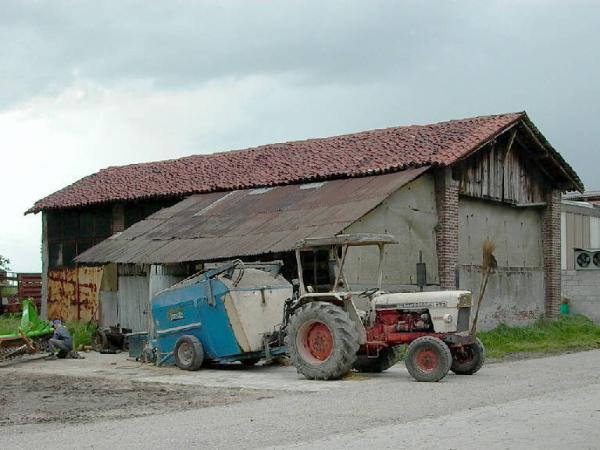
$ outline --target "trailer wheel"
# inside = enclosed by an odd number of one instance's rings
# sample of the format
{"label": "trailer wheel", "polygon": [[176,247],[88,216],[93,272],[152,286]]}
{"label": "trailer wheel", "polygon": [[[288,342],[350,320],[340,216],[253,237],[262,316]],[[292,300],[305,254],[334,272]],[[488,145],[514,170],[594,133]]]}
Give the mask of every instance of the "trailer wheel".
{"label": "trailer wheel", "polygon": [[197,370],[201,367],[204,360],[204,352],[201,342],[194,336],[188,335],[184,335],[176,342],[174,353],[175,363],[180,369],[193,371]]}
{"label": "trailer wheel", "polygon": [[415,380],[421,382],[437,382],[444,378],[448,372],[452,363],[452,356],[448,347],[444,342],[437,338],[432,336],[424,336],[415,340],[409,345],[405,362],[406,367],[408,371]]}
{"label": "trailer wheel", "polygon": [[380,350],[379,355],[375,358],[369,357],[365,355],[358,355],[353,367],[355,369],[360,372],[367,373],[380,373],[388,369],[394,365],[399,361],[402,352],[400,346],[393,347],[387,347]]}
{"label": "trailer wheel", "polygon": [[354,323],[345,310],[335,305],[325,302],[311,302],[298,309],[291,317],[285,337],[285,343],[291,362],[296,368],[299,373],[310,379],[337,379],[349,372],[356,359],[359,346],[359,334]]}
{"label": "trailer wheel", "polygon": [[481,369],[485,360],[485,348],[482,342],[477,338],[475,343],[471,345],[462,347],[462,349],[452,349],[452,361],[451,370],[458,375],[472,375]]}

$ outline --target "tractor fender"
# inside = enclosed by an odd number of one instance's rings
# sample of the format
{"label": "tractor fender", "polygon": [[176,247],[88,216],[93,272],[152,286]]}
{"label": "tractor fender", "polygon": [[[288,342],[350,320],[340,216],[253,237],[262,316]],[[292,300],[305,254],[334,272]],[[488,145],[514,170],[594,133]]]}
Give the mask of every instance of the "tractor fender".
{"label": "tractor fender", "polygon": [[349,315],[352,320],[356,325],[359,335],[359,344],[363,345],[367,343],[367,336],[366,329],[351,298],[341,293],[308,293],[301,296],[295,304],[293,310],[294,311],[304,305],[313,302],[325,302],[334,304],[344,309]]}

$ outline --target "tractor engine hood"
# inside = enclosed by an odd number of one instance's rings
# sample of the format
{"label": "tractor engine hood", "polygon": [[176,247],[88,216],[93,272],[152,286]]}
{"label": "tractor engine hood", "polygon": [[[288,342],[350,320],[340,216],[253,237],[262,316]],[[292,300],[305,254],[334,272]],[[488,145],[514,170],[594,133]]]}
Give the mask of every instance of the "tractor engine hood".
{"label": "tractor engine hood", "polygon": [[375,302],[377,307],[382,308],[419,309],[441,309],[450,308],[471,307],[472,292],[461,290],[449,291],[418,292],[412,293],[384,293],[375,296]]}

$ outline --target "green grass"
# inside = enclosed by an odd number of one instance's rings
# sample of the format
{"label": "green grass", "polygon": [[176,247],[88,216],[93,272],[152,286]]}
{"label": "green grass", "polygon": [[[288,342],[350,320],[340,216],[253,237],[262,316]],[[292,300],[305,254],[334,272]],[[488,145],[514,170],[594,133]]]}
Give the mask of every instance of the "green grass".
{"label": "green grass", "polygon": [[546,354],[559,353],[568,350],[580,350],[600,348],[600,327],[584,316],[579,315],[561,316],[556,320],[540,319],[528,327],[513,327],[502,324],[492,331],[477,333],[486,348],[486,355],[491,358],[503,358],[512,353],[542,353]]}
{"label": "green grass", "polygon": [[74,321],[72,322],[67,322],[65,325],[73,337],[74,347],[76,349],[81,345],[92,345],[92,338],[97,329],[97,325],[93,323],[85,322],[78,322]]}
{"label": "green grass", "polygon": [[0,315],[0,335],[6,335],[11,334],[17,332],[20,322],[20,315],[8,314]]}
{"label": "green grass", "polygon": [[[67,322],[65,325],[73,337],[74,344],[74,348],[78,348],[79,345],[91,345],[93,336],[97,328],[96,324],[85,322],[80,322],[75,321],[71,322]],[[0,315],[0,335],[4,335],[16,333],[20,324],[21,315],[11,314]]]}

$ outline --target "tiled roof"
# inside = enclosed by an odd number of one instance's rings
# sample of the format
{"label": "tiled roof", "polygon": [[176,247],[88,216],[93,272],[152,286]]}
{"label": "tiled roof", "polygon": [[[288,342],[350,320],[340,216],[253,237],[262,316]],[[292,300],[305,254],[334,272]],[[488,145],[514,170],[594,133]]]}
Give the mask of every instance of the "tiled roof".
{"label": "tiled roof", "polygon": [[263,186],[282,185],[317,180],[371,175],[427,165],[447,166],[468,155],[522,118],[527,118],[523,112],[456,120],[428,125],[415,125],[374,130],[333,137],[266,145],[248,149],[205,155],[197,155],[171,160],[107,168],[84,178],[38,201],[27,213],[50,209],[77,207],[108,202],[178,196],[215,191],[223,191]]}

